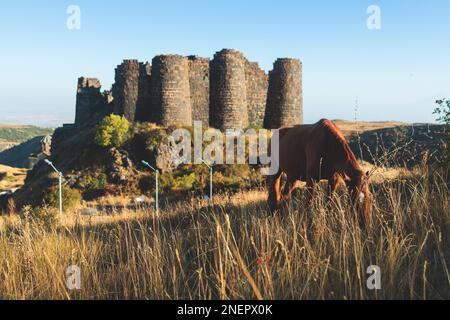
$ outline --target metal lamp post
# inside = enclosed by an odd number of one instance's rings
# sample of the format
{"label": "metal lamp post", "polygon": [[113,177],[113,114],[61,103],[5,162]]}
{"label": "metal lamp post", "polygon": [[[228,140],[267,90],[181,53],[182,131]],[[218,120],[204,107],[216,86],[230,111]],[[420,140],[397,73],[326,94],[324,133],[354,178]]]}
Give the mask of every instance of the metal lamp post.
{"label": "metal lamp post", "polygon": [[61,172],[57,169],[56,168],[50,160],[46,159],[44,159],[45,163],[49,165],[58,175],[59,181],[59,210],[61,215],[63,213],[62,198],[62,179],[63,177],[62,172]]}
{"label": "metal lamp post", "polygon": [[209,168],[210,172],[210,199],[211,203],[213,199],[213,169],[212,165],[210,165],[203,160],[204,159],[198,159]]}
{"label": "metal lamp post", "polygon": [[155,203],[155,208],[157,213],[159,213],[159,170],[153,167],[147,162],[143,160],[140,162],[152,170],[156,175],[155,190],[156,188]]}

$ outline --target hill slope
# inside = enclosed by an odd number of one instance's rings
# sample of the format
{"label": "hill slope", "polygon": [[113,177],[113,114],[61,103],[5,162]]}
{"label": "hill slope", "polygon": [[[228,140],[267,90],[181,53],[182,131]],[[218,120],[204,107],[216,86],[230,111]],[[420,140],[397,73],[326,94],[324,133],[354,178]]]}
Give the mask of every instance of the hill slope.
{"label": "hill slope", "polygon": [[27,170],[25,169],[14,168],[6,166],[0,164],[0,192],[2,191],[6,191],[11,190],[16,188],[20,188],[23,184],[26,176]]}
{"label": "hill slope", "polygon": [[20,144],[16,145],[9,149],[0,152],[0,164],[6,165],[11,167],[22,168],[31,168],[33,164],[30,160],[30,156],[40,154],[42,151],[42,146],[41,142],[44,137],[42,136],[38,136]]}
{"label": "hill slope", "polygon": [[53,133],[53,129],[36,127],[36,126],[9,125],[4,125],[0,124],[0,152],[7,149],[17,144],[24,142],[37,136],[44,136]]}

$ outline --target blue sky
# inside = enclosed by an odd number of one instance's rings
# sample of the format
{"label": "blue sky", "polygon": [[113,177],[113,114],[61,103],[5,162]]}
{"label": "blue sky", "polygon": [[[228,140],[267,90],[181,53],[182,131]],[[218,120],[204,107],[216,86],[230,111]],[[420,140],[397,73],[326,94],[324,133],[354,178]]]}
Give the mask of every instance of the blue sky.
{"label": "blue sky", "polygon": [[[30,123],[51,126],[74,121],[76,81],[79,76],[91,76],[100,78],[104,89],[109,89],[114,79],[114,67],[126,58],[136,58],[142,61],[149,61],[157,54],[165,53],[192,54],[209,57],[222,48],[234,48],[242,51],[250,60],[258,62],[268,72],[277,57],[293,57],[302,59],[304,72],[304,104],[305,122],[313,122],[323,117],[353,119],[355,99],[359,99],[358,120],[394,120],[414,122],[431,122],[434,118],[432,111],[436,99],[450,96],[450,0],[412,1],[408,0],[276,1],[227,0],[219,1],[195,0],[107,1],[103,0],[41,1],[2,0],[0,7],[0,123]],[[370,30],[366,27],[367,7],[374,4],[381,8],[381,30]],[[69,30],[66,26],[68,5],[79,5],[81,12],[81,30]]]}

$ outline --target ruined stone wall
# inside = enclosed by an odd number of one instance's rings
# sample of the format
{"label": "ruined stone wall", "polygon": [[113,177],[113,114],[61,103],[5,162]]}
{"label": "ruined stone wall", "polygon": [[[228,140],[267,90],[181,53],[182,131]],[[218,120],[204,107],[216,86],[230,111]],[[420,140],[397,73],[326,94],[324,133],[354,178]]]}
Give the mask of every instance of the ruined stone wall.
{"label": "ruined stone wall", "polygon": [[247,100],[248,118],[249,124],[253,126],[262,127],[264,119],[266,107],[267,94],[268,86],[268,76],[264,70],[262,70],[256,62],[250,62],[246,61],[246,82]]}
{"label": "ruined stone wall", "polygon": [[125,116],[129,121],[134,122],[136,119],[136,111],[138,99],[139,87],[139,79],[140,65],[137,60],[124,60],[123,63],[116,68],[115,77],[115,83],[113,86],[114,108],[114,113]]}
{"label": "ruined stone wall", "polygon": [[273,69],[269,74],[269,85],[266,110],[264,125],[265,128],[279,128],[285,126],[300,124],[303,122],[303,109],[302,86],[302,66],[300,60],[284,58],[275,60]]}
{"label": "ruined stone wall", "polygon": [[136,105],[136,114],[135,121],[146,122],[151,120],[151,64],[147,62],[148,63],[140,63],[139,66],[138,92],[138,99]]}
{"label": "ruined stone wall", "polygon": [[209,106],[210,100],[209,96],[210,92],[210,84],[209,59],[195,56],[188,56],[189,64],[189,72],[190,88],[192,111],[192,121],[202,121],[203,126],[209,126]]}
{"label": "ruined stone wall", "polygon": [[246,93],[246,74],[245,70],[246,60],[241,52],[234,50],[225,49],[214,54],[214,58],[210,64],[210,125],[215,128],[222,130],[236,128],[244,128],[248,126],[247,96]]}
{"label": "ruined stone wall", "polygon": [[300,60],[287,58],[275,60],[273,69],[268,75],[255,62],[250,62],[237,50],[223,49],[215,54],[212,60],[195,56],[184,57],[179,55],[160,55],[154,58],[152,64],[140,63],[136,60],[125,60],[116,68],[115,79],[111,92],[100,93],[100,81],[92,78],[80,78],[77,91],[76,120],[76,127],[90,125],[107,114],[114,113],[125,116],[130,122],[153,122],[165,126],[191,125],[194,120],[201,120],[204,126],[210,126],[222,130],[240,128],[244,128],[250,125],[259,127],[274,128],[303,123],[302,66]]}
{"label": "ruined stone wall", "polygon": [[80,77],[78,80],[76,100],[76,106],[75,125],[79,128],[84,126],[88,123],[96,108],[104,101],[104,97],[100,91],[101,87],[101,84],[99,80],[95,78]]}
{"label": "ruined stone wall", "polygon": [[183,126],[192,124],[192,112],[189,77],[189,64],[187,58],[179,55],[159,55],[154,58],[152,62],[151,89],[152,117],[152,121],[164,126]]}

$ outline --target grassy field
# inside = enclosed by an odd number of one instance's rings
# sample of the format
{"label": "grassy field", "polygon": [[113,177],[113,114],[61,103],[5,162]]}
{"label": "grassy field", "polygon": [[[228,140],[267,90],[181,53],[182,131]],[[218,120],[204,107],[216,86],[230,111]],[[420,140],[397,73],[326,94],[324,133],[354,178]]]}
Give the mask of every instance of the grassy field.
{"label": "grassy field", "polygon": [[333,121],[339,128],[347,137],[358,133],[362,133],[362,132],[375,130],[403,126],[412,125],[404,122],[392,121],[386,121],[370,122],[360,121],[356,122],[354,121],[340,120],[338,119]]}
{"label": "grassy field", "polygon": [[[55,223],[52,219],[33,219],[33,210],[0,219],[0,298],[11,299],[256,299],[450,299],[450,217],[449,190],[447,182],[438,172],[429,173],[426,169],[406,175],[379,177],[372,186],[376,201],[372,224],[367,227],[361,227],[348,203],[347,195],[343,190],[332,204],[327,206],[323,195],[317,199],[313,211],[307,212],[303,204],[304,190],[300,191],[294,200],[284,207],[282,216],[273,216],[268,213],[263,190],[216,197],[213,205],[199,200],[166,205],[158,215],[151,209],[125,210],[108,215],[84,216],[79,213],[67,213]],[[381,271],[381,289],[372,291],[366,288],[366,268],[371,265],[378,265]],[[66,268],[71,265],[78,265],[81,271],[81,290],[69,290],[66,286]]]}

